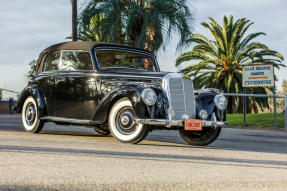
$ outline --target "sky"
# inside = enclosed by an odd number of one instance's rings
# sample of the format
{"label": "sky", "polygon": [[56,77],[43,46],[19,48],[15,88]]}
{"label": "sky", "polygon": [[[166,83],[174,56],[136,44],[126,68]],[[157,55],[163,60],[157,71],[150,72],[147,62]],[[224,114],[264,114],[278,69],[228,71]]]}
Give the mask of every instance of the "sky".
{"label": "sky", "polygon": [[[20,92],[24,89],[27,84],[27,75],[29,68],[28,64],[31,60],[36,59],[41,51],[47,47],[56,43],[67,41],[66,37],[71,35],[71,5],[70,0],[11,0],[7,1],[1,0],[0,8],[0,87]],[[264,32],[268,35],[256,39],[265,44],[270,48],[280,52],[285,58],[284,64],[287,58],[287,10],[287,0],[193,0],[187,0],[193,16],[193,33],[200,33],[210,37],[208,33],[200,24],[202,21],[208,22],[208,16],[213,18],[221,25],[224,15],[233,15],[235,20],[244,17],[255,23],[250,29],[249,32]],[[176,72],[177,68],[174,66],[176,58],[182,53],[175,51],[178,39],[178,35],[174,34],[171,39],[165,50],[159,51],[157,55],[159,64],[162,71],[167,71]],[[279,89],[281,88],[282,80],[287,78],[287,68],[282,68],[279,70],[274,70],[279,79],[276,85]],[[15,97],[15,94],[4,92],[4,98]],[[86,0],[78,0],[79,4],[79,9],[85,5]]]}

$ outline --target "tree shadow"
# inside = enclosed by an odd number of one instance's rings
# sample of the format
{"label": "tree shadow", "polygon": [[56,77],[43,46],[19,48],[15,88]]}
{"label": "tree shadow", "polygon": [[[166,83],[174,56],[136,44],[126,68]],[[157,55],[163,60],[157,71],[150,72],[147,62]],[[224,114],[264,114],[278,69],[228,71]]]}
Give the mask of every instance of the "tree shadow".
{"label": "tree shadow", "polygon": [[102,150],[90,150],[78,149],[60,148],[40,147],[22,146],[0,145],[0,150],[7,152],[22,152],[42,154],[65,155],[76,155],[93,157],[114,158],[118,158],[128,160],[144,160],[168,162],[192,163],[201,164],[224,165],[227,166],[239,166],[261,168],[284,169],[287,169],[287,161],[262,160],[244,159],[240,159],[224,157],[199,156],[182,155],[164,154],[147,153],[137,152],[110,151]]}

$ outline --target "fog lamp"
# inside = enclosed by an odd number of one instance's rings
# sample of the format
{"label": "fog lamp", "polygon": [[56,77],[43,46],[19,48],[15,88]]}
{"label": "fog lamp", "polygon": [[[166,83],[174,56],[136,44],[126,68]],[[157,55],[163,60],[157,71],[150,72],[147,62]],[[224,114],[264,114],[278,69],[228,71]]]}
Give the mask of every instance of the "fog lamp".
{"label": "fog lamp", "polygon": [[183,114],[182,116],[182,120],[189,119],[189,116],[187,114]]}
{"label": "fog lamp", "polygon": [[208,118],[208,114],[206,110],[202,110],[199,112],[199,116],[202,120],[206,120]]}
{"label": "fog lamp", "polygon": [[173,110],[172,108],[168,110],[169,116],[173,119],[175,117],[175,113],[174,108]]}

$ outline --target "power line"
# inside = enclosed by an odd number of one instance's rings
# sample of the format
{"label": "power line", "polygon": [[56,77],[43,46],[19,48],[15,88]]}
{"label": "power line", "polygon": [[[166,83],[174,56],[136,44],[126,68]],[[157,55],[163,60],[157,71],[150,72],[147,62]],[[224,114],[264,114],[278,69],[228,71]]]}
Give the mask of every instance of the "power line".
{"label": "power line", "polygon": [[14,91],[6,89],[0,88],[0,90],[5,91],[12,93],[14,93],[18,94],[19,92]]}

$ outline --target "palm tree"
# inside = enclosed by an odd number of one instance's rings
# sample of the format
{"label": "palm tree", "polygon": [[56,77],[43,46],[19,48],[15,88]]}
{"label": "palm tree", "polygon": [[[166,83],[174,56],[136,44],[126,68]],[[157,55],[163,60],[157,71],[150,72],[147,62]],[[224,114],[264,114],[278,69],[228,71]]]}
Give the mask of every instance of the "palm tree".
{"label": "palm tree", "polygon": [[86,7],[83,10],[80,15],[79,24],[79,40],[93,40],[107,42],[121,43],[130,45],[155,51],[162,47],[164,48],[174,31],[178,32],[180,36],[180,41],[178,44],[178,48],[182,47],[186,42],[188,40],[191,28],[192,16],[187,4],[187,0],[90,0]]}
{"label": "palm tree", "polygon": [[[176,63],[176,67],[187,61],[193,61],[193,64],[184,68],[183,72],[187,75],[194,78],[194,83],[196,88],[209,87],[213,87],[225,92],[241,93],[242,87],[242,68],[244,65],[271,64],[278,68],[281,66],[285,67],[282,63],[283,59],[282,55],[276,51],[270,49],[265,45],[259,42],[253,40],[259,36],[266,34],[262,32],[247,34],[247,30],[254,24],[244,17],[234,22],[231,15],[228,19],[225,15],[223,21],[223,26],[220,26],[214,19],[209,18],[210,23],[201,23],[209,32],[213,39],[211,40],[200,34],[192,34],[188,42],[195,43],[195,45],[192,50],[184,53],[177,58]],[[268,106],[268,100],[263,98],[249,98],[248,101],[249,110],[252,109],[256,111],[258,106],[262,109]],[[242,99],[232,97],[228,97],[228,112],[232,112],[239,108],[242,112]],[[246,93],[251,93],[266,94],[267,88],[249,88]],[[240,107],[236,107],[237,104]]]}

